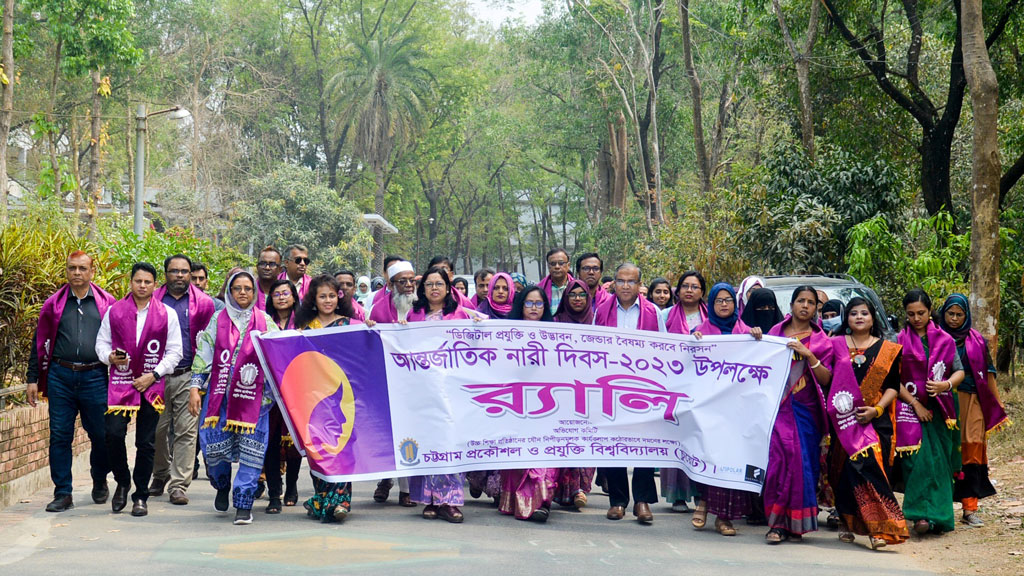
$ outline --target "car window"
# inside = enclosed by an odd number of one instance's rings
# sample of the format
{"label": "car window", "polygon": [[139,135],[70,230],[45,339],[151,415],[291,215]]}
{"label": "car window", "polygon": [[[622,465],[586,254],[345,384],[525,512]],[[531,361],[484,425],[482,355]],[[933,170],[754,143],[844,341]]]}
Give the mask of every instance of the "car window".
{"label": "car window", "polygon": [[[830,299],[838,299],[845,304],[854,297],[859,296],[872,302],[876,310],[875,322],[883,327],[883,332],[889,332],[893,330],[886,317],[884,308],[874,291],[864,286],[851,285],[847,286],[830,286],[819,289],[826,293]],[[769,287],[775,294],[780,309],[783,315],[790,313],[790,301],[792,297],[792,292],[797,286],[773,286]]]}

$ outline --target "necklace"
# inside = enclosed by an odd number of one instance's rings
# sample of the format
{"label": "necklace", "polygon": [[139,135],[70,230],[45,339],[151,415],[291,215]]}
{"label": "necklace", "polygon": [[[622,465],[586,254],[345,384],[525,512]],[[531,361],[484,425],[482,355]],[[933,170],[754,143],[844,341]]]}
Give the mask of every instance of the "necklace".
{"label": "necklace", "polygon": [[862,367],[866,360],[865,354],[867,350],[874,342],[874,336],[869,337],[868,344],[863,349],[859,346],[857,344],[852,334],[850,338],[853,345],[855,354],[852,361],[857,365],[858,368]]}

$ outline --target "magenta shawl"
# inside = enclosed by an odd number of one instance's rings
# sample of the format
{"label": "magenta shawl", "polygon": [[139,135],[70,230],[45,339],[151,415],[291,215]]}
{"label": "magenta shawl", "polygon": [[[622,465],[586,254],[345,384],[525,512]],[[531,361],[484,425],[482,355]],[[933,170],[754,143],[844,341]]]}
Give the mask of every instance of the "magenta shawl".
{"label": "magenta shawl", "polygon": [[[625,326],[620,328],[625,328],[650,331],[659,331],[658,318],[658,310],[656,306],[650,302],[642,295],[638,295],[637,301],[640,307],[640,311],[638,325],[634,327],[630,326]],[[617,327],[617,315],[618,301],[617,296],[606,300],[603,304],[599,306],[595,314],[595,324],[600,326]]]}
{"label": "magenta shawl", "polygon": [[[471,319],[474,317],[468,310],[461,306],[458,306],[455,311],[442,317],[442,320],[458,320]],[[406,321],[410,322],[426,321],[427,309],[425,308],[422,310],[411,310]]]}
{"label": "magenta shawl", "polygon": [[[45,397],[47,390],[47,378],[52,358],[52,351],[54,347],[59,323],[71,289],[69,284],[65,284],[54,294],[45,301],[40,311],[35,344],[38,361],[38,391],[41,397]],[[117,299],[90,281],[90,285],[101,320],[106,313],[107,309],[115,303]]]}
{"label": "magenta shawl", "polygon": [[985,353],[986,343],[984,338],[978,331],[971,329],[964,340],[964,344],[969,366],[965,366],[965,370],[971,370],[975,383],[979,402],[985,423],[986,433],[991,433],[1009,424],[1010,420],[1004,408],[992,392],[988,384],[988,367],[985,362]]}
{"label": "magenta shawl", "polygon": [[[538,282],[537,285],[539,287],[547,294],[548,300],[550,303],[551,297],[552,281],[549,274]],[[568,273],[566,281],[566,288],[568,288],[568,283],[572,281],[574,277]]]}
{"label": "magenta shawl", "polygon": [[[297,283],[295,283],[300,302],[303,299],[308,291],[311,278],[309,274],[304,274]],[[286,270],[279,274],[278,279],[290,279],[287,274]],[[256,302],[259,302],[258,297]],[[264,307],[265,305],[265,299],[264,301]]]}
{"label": "magenta shawl", "polygon": [[[666,330],[671,333],[680,334],[690,334],[694,329],[688,325],[686,318],[686,314],[681,301],[672,307],[666,320]],[[708,308],[706,302],[702,299],[699,303],[699,309],[702,323],[707,323],[708,315]]]}
{"label": "magenta shawl", "polygon": [[[227,402],[226,421],[223,427],[225,431],[247,434],[254,431],[258,420],[263,396],[264,375],[250,335],[254,331],[262,333],[267,331],[266,315],[262,312],[253,308],[245,333],[241,335],[225,308],[218,317],[217,332],[214,349],[214,361],[211,374],[206,417],[202,425],[205,428],[215,428],[219,422],[219,415],[222,404]],[[242,341],[240,352],[232,366],[232,357],[241,337]]]}
{"label": "magenta shawl", "polygon": [[[191,349],[196,350],[198,336],[208,325],[215,311],[215,307],[212,298],[207,295],[194,285],[190,284],[188,288],[188,326]],[[160,303],[167,292],[166,284],[154,290],[153,298]],[[257,298],[257,303],[261,300]]]}
{"label": "magenta shawl", "polygon": [[[502,316],[507,316],[511,310],[516,291],[514,281],[508,273],[502,272],[495,273],[488,285],[487,298],[486,296],[487,303],[491,310]],[[508,297],[504,304],[498,304],[493,299],[493,291],[498,279],[505,279],[509,292]]]}
{"label": "magenta shawl", "polygon": [[168,335],[168,312],[164,304],[154,298],[150,299],[149,308],[140,338],[136,341],[138,309],[133,296],[129,295],[111,305],[108,313],[112,348],[125,350],[130,360],[127,366],[110,365],[108,387],[108,413],[131,415],[139,410],[142,395],[160,413],[163,409],[164,378],[159,379],[141,395],[133,386],[134,380],[154,370],[165,354]]}
{"label": "magenta shawl", "polygon": [[[794,400],[799,401],[810,409],[815,416],[820,430],[824,431],[827,418],[825,410],[822,389],[809,365],[804,363],[804,375],[807,379],[805,386],[799,390],[793,391],[787,391],[787,395],[791,392]],[[821,363],[831,371],[834,363],[834,346],[831,340],[816,323],[810,322],[811,335],[801,340]],[[771,329],[768,334],[785,338],[784,328],[792,321],[792,316],[788,313],[782,321]]]}
{"label": "magenta shawl", "polygon": [[860,424],[856,418],[856,409],[866,405],[850,359],[849,350],[844,336],[839,336],[832,339],[834,348],[833,357],[832,379],[829,389],[826,405],[826,410],[832,424],[832,428],[843,448],[851,459],[857,459],[867,455],[870,448],[880,449],[879,439],[872,423]]}
{"label": "magenta shawl", "polygon": [[[699,332],[703,335],[720,335],[722,334],[721,330],[710,322],[711,321],[707,319],[692,332]],[[738,318],[731,334],[735,335],[740,334],[750,334],[751,329]]]}
{"label": "magenta shawl", "polygon": [[[903,347],[901,374],[906,388],[927,406],[928,393],[926,387],[927,380],[945,381],[952,374],[957,352],[955,340],[933,322],[929,322],[926,335],[929,343],[929,352],[926,357],[922,341],[912,327],[908,325],[898,336],[898,341]],[[947,426],[952,430],[957,424],[952,391],[937,394],[936,399],[942,411]]]}

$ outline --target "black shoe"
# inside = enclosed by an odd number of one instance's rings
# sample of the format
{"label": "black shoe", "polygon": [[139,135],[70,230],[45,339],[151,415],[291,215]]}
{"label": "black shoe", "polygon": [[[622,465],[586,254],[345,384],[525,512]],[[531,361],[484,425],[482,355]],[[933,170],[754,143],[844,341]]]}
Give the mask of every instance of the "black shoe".
{"label": "black shoe", "polygon": [[266,485],[264,481],[259,481],[254,495],[254,499],[260,499],[264,494],[266,490]]}
{"label": "black shoe", "polygon": [[139,517],[146,516],[148,512],[147,502],[144,500],[138,499],[134,500],[133,507],[131,511],[131,516],[135,517]]}
{"label": "black shoe", "polygon": [[247,525],[253,523],[253,517],[250,509],[236,509],[236,514],[234,519],[233,524],[238,525]]}
{"label": "black shoe", "polygon": [[61,512],[75,508],[71,494],[56,495],[53,500],[46,505],[45,510],[48,512]]}
{"label": "black shoe", "polygon": [[198,478],[199,474],[199,465],[197,460],[192,476],[192,479],[195,480]]}
{"label": "black shoe", "polygon": [[227,512],[229,507],[230,492],[231,492],[230,488],[218,489],[217,492],[214,504],[216,510],[220,512]]}
{"label": "black shoe", "polygon": [[129,486],[127,485],[118,484],[111,499],[112,512],[119,513],[125,508],[128,500]]}
{"label": "black shoe", "polygon": [[266,508],[265,512],[268,514],[280,514],[282,510],[282,502],[280,498],[274,497],[270,497],[269,502]]}
{"label": "black shoe", "polygon": [[109,496],[109,488],[107,483],[105,480],[100,483],[94,483],[91,495],[95,504],[102,504],[106,502]]}
{"label": "black shoe", "polygon": [[163,496],[165,489],[168,479],[161,479],[153,478],[153,479],[148,491],[150,496],[156,497]]}

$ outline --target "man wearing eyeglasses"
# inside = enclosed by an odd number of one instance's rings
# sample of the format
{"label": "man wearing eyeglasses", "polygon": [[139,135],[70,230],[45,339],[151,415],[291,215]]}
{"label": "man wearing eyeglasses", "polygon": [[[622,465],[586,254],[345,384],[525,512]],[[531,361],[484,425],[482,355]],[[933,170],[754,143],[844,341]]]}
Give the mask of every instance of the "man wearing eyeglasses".
{"label": "man wearing eyeglasses", "polygon": [[167,487],[170,502],[175,505],[186,505],[189,501],[186,493],[193,477],[196,455],[196,441],[198,430],[198,419],[189,412],[188,405],[192,363],[198,335],[209,323],[216,309],[213,300],[191,282],[192,261],[184,254],[175,254],[164,261],[165,284],[154,292],[153,298],[174,310],[180,327],[182,358],[164,381],[164,410],[160,416],[156,429],[153,480],[149,490],[150,496],[160,497]]}
{"label": "man wearing eyeglasses", "polygon": [[578,257],[575,264],[576,278],[582,280],[586,285],[591,297],[592,308],[596,311],[599,306],[612,297],[610,293],[603,289],[601,285],[601,279],[603,272],[603,262],[597,252],[587,252]]}
{"label": "man wearing eyeglasses", "polygon": [[550,273],[538,282],[538,286],[548,295],[552,315],[556,312],[565,289],[572,277],[569,273],[569,256],[566,250],[562,248],[553,248],[547,252],[545,259]]}
{"label": "man wearing eyeglasses", "polygon": [[[635,264],[627,262],[619,265],[615,272],[614,284],[615,296],[605,301],[596,311],[594,323],[598,325],[633,330],[643,330],[665,332],[665,324],[656,306],[640,295],[641,271]],[[653,516],[649,505],[658,501],[653,468],[634,468],[632,494],[634,502],[633,514],[640,523],[649,524],[653,522]],[[598,471],[607,479],[610,507],[606,515],[609,520],[623,519],[630,497],[630,486],[626,468],[603,468]]]}
{"label": "man wearing eyeglasses", "polygon": [[308,290],[309,283],[312,277],[305,273],[310,262],[308,250],[304,245],[294,244],[285,249],[287,257],[284,264],[285,271],[280,274],[279,278],[283,279],[287,278],[295,285],[299,295],[300,300],[304,298]]}
{"label": "man wearing eyeglasses", "polygon": [[260,310],[266,311],[266,300],[271,286],[281,273],[281,265],[282,257],[280,252],[273,246],[267,245],[259,254],[256,267],[257,271],[257,291],[255,301],[256,308]]}

